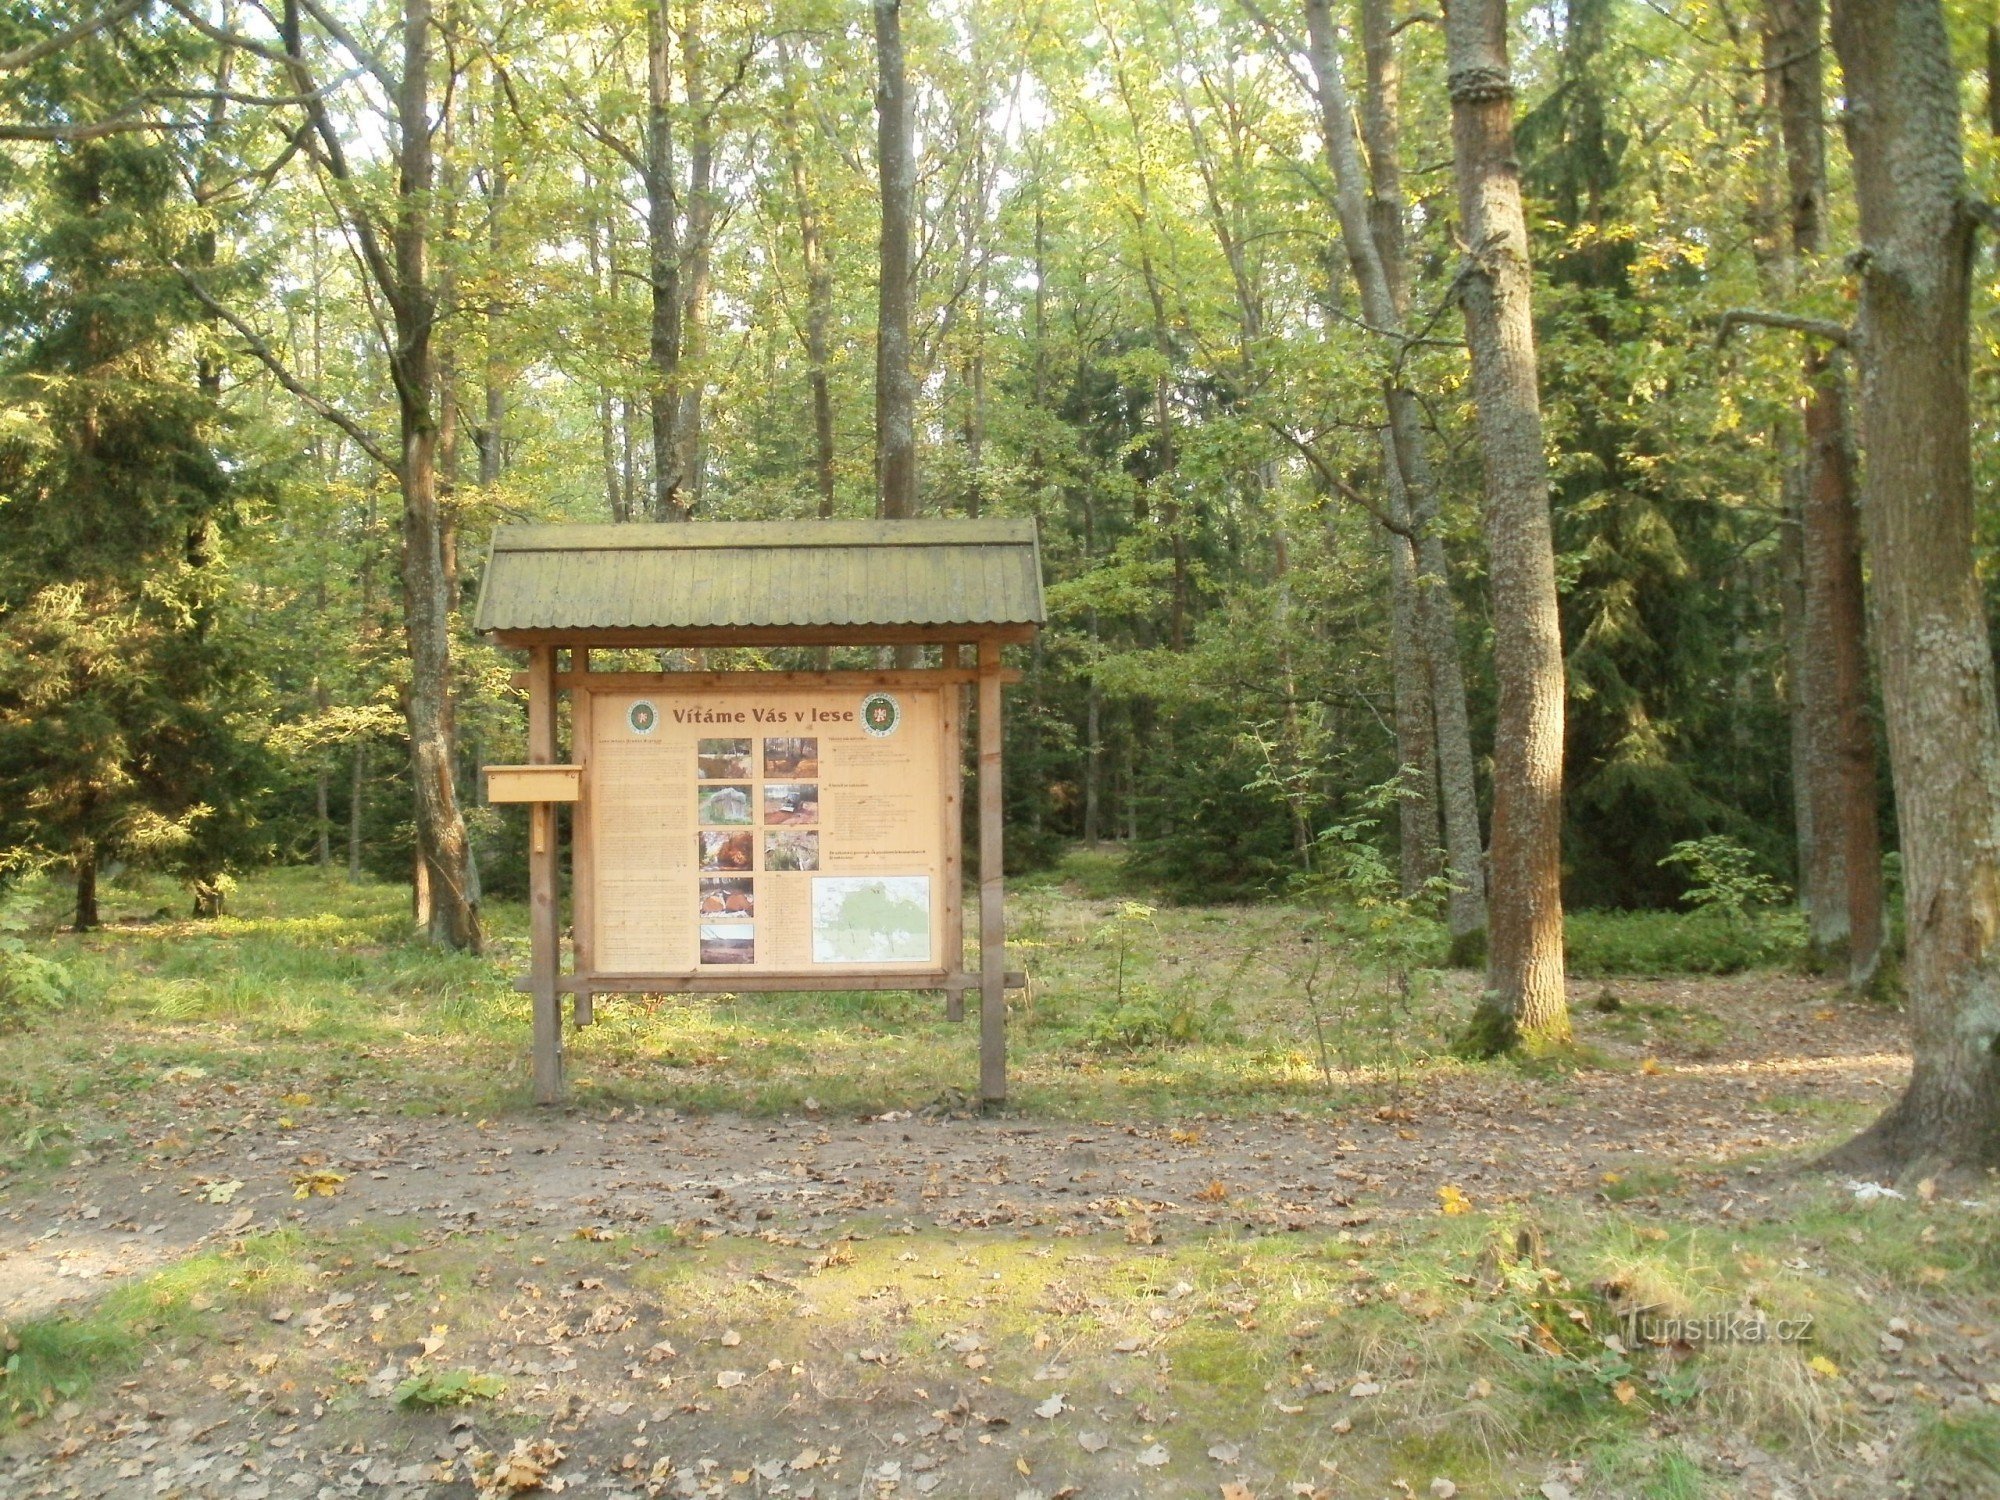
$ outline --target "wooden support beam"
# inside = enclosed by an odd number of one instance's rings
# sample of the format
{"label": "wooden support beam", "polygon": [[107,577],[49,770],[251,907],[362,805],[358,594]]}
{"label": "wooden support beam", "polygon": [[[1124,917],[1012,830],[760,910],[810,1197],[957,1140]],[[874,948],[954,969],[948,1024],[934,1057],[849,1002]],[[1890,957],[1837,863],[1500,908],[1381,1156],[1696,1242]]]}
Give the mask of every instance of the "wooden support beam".
{"label": "wooden support beam", "polygon": [[[530,963],[533,1027],[533,1092],[537,1105],[554,1105],[562,1094],[561,1007],[558,989],[560,965],[557,817],[554,803],[530,803],[529,892],[531,952]],[[529,651],[528,754],[530,764],[552,764],[557,759],[554,647],[538,646]]]}
{"label": "wooden support beam", "polygon": [[[561,693],[580,688],[597,691],[697,690],[714,689],[790,690],[898,688],[917,689],[947,685],[971,685],[978,679],[975,669],[948,666],[942,669],[864,670],[816,672],[761,671],[593,672],[581,668],[558,672],[555,685]],[[529,674],[516,671],[509,680],[516,690],[526,690]],[[1004,684],[1022,681],[1021,670],[1009,668],[1000,673]]]}
{"label": "wooden support beam", "polygon": [[980,1098],[988,1107],[1003,1104],[1007,1096],[1004,918],[1002,745],[1000,642],[981,638],[978,647],[978,712],[977,716],[980,874]]}
{"label": "wooden support beam", "polygon": [[[557,982],[558,993],[576,994],[589,990],[598,993],[678,994],[771,992],[802,993],[858,990],[879,991],[902,988],[912,991],[944,990],[948,994],[982,987],[984,977],[977,973],[941,974],[934,972],[908,976],[907,983],[899,982],[902,976],[811,974],[735,976],[708,972],[670,975],[591,974],[560,976]],[[1008,971],[1003,975],[1004,988],[1011,991],[1027,988],[1027,975],[1022,971]],[[512,986],[519,993],[532,993],[532,979],[520,978]]]}
{"label": "wooden support beam", "polygon": [[540,645],[562,646],[587,645],[593,648],[719,648],[745,646],[864,646],[910,644],[945,644],[973,637],[985,641],[1025,644],[1033,640],[1038,627],[1031,623],[997,623],[993,624],[641,627],[498,629],[487,632],[499,645],[525,649]]}
{"label": "wooden support beam", "polygon": [[[591,913],[577,874],[589,868],[581,853],[585,808],[573,807],[570,815],[571,877],[572,969],[578,973],[587,973],[590,966],[587,931]],[[587,727],[579,722],[579,714],[589,712],[590,701],[585,695],[568,692],[570,729],[569,752],[573,759],[580,759],[587,737]],[[588,679],[590,650],[581,646],[571,648],[567,673],[559,673],[556,680],[558,691],[566,691],[569,681]],[[594,1024],[594,994],[585,987],[574,991],[573,1011],[574,1023],[579,1028]]]}

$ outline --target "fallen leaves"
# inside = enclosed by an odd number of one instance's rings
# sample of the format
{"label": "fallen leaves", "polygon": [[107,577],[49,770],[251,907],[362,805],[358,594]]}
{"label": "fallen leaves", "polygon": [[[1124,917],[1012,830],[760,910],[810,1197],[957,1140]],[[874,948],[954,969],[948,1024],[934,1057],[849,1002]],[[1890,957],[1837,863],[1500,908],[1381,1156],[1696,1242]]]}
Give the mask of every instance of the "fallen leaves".
{"label": "fallen leaves", "polygon": [[481,1500],[502,1500],[506,1497],[532,1491],[560,1492],[566,1488],[566,1481],[552,1472],[564,1457],[564,1450],[548,1439],[519,1439],[507,1456],[496,1459],[485,1453],[474,1461],[474,1483]]}
{"label": "fallen leaves", "polygon": [[1154,1443],[1136,1455],[1135,1461],[1142,1466],[1154,1468],[1165,1466],[1170,1460],[1170,1455],[1165,1447],[1158,1443]]}
{"label": "fallen leaves", "polygon": [[1447,1184],[1438,1188],[1437,1193],[1443,1213],[1448,1216],[1461,1215],[1472,1211],[1472,1202],[1458,1186]]}
{"label": "fallen leaves", "polygon": [[1095,1454],[1104,1451],[1109,1445],[1108,1438],[1097,1432],[1085,1432],[1078,1435],[1078,1445],[1087,1453]]}
{"label": "fallen leaves", "polygon": [[323,1169],[316,1169],[296,1174],[292,1177],[293,1195],[295,1200],[303,1201],[313,1197],[332,1197],[338,1195],[347,1179],[345,1174]]}

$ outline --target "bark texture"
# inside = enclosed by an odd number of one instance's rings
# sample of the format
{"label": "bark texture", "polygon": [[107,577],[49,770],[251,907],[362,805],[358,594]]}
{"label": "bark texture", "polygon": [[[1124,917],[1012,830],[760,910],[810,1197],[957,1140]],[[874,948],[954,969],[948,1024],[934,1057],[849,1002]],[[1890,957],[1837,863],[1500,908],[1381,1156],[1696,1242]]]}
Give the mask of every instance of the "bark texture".
{"label": "bark texture", "polygon": [[910,364],[910,305],[912,286],[912,222],[915,179],[911,113],[907,87],[899,0],[874,0],[873,11],[877,58],[878,177],[881,214],[877,332],[876,417],[878,515],[886,519],[902,519],[916,515],[915,383]]}
{"label": "bark texture", "polygon": [[833,312],[832,274],[826,259],[820,212],[808,169],[797,105],[806,83],[796,69],[788,43],[781,37],[778,43],[780,61],[786,77],[781,119],[784,145],[800,239],[801,256],[807,279],[805,334],[814,425],[814,481],[820,519],[832,518],[835,510],[836,486],[834,413],[829,372],[829,334]]}
{"label": "bark texture", "polygon": [[1964,1164],[2000,1162],[2000,769],[1994,670],[1974,558],[1969,388],[1969,304],[1975,221],[1965,194],[1958,87],[1939,0],[1835,0],[1832,30],[1849,104],[1846,122],[1859,207],[1861,288],[1858,333],[1864,510],[1871,567],[1871,597],[1906,884],[1907,986],[1915,1065],[1908,1091],[1874,1126],[1834,1156],[1842,1166],[1899,1166],[1939,1156]]}
{"label": "bark texture", "polygon": [[1487,987],[1471,1040],[1480,1050],[1564,1043],[1571,1036],[1565,993],[1560,867],[1564,718],[1564,687],[1547,470],[1538,393],[1528,244],[1512,125],[1513,89],[1508,61],[1505,0],[1453,0],[1446,13],[1446,45],[1457,189],[1468,262],[1462,291],[1483,468],[1497,696],[1493,775]]}
{"label": "bark texture", "polygon": [[435,175],[429,107],[433,15],[429,0],[406,0],[403,29],[403,68],[398,96],[398,189],[393,241],[395,291],[391,298],[397,337],[390,364],[398,401],[401,442],[399,474],[404,502],[402,563],[406,632],[413,665],[407,700],[420,857],[426,865],[430,890],[429,935],[442,945],[477,951],[482,944],[479,906],[471,872],[471,850],[454,779],[450,640],[452,597],[445,527],[437,483],[436,363],[433,342],[436,314],[430,262],[429,209]]}
{"label": "bark texture", "polygon": [[1488,918],[1468,714],[1446,558],[1437,530],[1439,504],[1416,396],[1402,378],[1406,272],[1403,261],[1403,210],[1393,122],[1396,85],[1384,18],[1373,22],[1384,34],[1370,61],[1371,174],[1364,173],[1328,0],[1306,0],[1309,57],[1317,85],[1324,147],[1334,178],[1336,210],[1366,319],[1390,344],[1383,387],[1389,426],[1384,468],[1395,470],[1390,479],[1391,522],[1407,529],[1409,540],[1391,537],[1412,551],[1409,607],[1415,636],[1423,654],[1430,692],[1447,869],[1452,888],[1446,916],[1456,947],[1476,946]]}
{"label": "bark texture", "polygon": [[[1845,967],[1851,986],[1866,990],[1876,974],[1883,942],[1881,856],[1876,813],[1875,729],[1869,713],[1861,553],[1845,364],[1838,352],[1808,343],[1803,359],[1807,390],[1794,482],[1799,526],[1799,624],[1790,667],[1798,698],[1796,772],[1803,776],[1802,870],[1812,950],[1823,965]],[[1824,141],[1824,74],[1820,47],[1824,17],[1820,0],[1769,0],[1764,34],[1765,64],[1776,103],[1786,167],[1789,249],[1795,262],[1810,262],[1825,253],[1826,155]]]}
{"label": "bark texture", "polygon": [[280,27],[289,76],[302,100],[315,161],[332,188],[362,264],[390,310],[392,328],[384,350],[397,405],[400,441],[393,455],[358,434],[371,455],[396,473],[403,501],[401,576],[411,675],[405,698],[415,805],[414,891],[422,925],[439,944],[477,951],[484,941],[470,844],[455,785],[451,669],[451,620],[454,598],[448,522],[438,492],[437,364],[434,343],[438,301],[430,252],[436,168],[430,110],[432,51],[436,20],[430,0],[404,0],[400,26],[402,72],[393,79],[396,184],[387,244],[360,190],[312,69],[298,0],[285,0]]}
{"label": "bark texture", "polygon": [[666,0],[654,0],[648,11],[648,107],[643,180],[647,201],[648,270],[651,299],[649,325],[649,401],[653,470],[653,513],[656,520],[686,519],[687,509],[681,490],[681,356],[683,339],[682,252],[676,186],[675,140],[672,107],[672,35]]}

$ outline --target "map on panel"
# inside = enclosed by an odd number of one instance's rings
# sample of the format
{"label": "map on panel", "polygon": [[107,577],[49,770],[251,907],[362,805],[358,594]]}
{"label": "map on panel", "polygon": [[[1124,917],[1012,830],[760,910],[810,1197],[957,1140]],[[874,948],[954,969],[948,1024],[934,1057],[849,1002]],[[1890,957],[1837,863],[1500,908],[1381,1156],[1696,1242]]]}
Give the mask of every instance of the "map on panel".
{"label": "map on panel", "polygon": [[866,963],[927,962],[931,956],[930,880],[926,877],[891,876],[887,877],[824,877],[813,880],[813,962],[818,963]]}

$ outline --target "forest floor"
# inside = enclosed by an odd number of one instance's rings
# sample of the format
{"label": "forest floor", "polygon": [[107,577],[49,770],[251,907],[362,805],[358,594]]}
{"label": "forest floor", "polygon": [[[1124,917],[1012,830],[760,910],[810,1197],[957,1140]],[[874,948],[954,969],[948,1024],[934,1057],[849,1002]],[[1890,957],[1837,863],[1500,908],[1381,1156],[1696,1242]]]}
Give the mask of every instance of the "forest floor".
{"label": "forest floor", "polygon": [[1991,1495],[2000,1483],[2000,1186],[1859,1185],[1810,1172],[1813,1156],[1873,1116],[1906,1078],[1901,1015],[1787,971],[1578,981],[1579,1055],[1561,1065],[1464,1064],[1446,1048],[1473,978],[1414,966],[1399,933],[1283,907],[1145,910],[1086,868],[1021,893],[1012,916],[1033,985],[1015,1008],[1013,1105],[992,1119],[966,1109],[976,1039],[927,997],[834,995],[608,1003],[570,1045],[571,1103],[551,1112],[528,1106],[518,911],[499,907],[488,957],[443,957],[404,940],[399,891],[284,871],[251,881],[218,923],[163,915],[164,887],[119,891],[106,930],[38,945],[73,975],[68,1007],[0,1040],[0,1319],[7,1349],[0,1496],[396,1497],[534,1494],[1043,1497]]}

